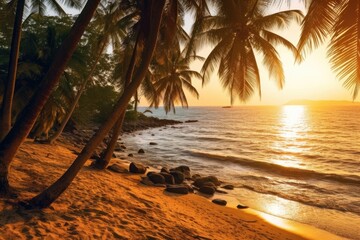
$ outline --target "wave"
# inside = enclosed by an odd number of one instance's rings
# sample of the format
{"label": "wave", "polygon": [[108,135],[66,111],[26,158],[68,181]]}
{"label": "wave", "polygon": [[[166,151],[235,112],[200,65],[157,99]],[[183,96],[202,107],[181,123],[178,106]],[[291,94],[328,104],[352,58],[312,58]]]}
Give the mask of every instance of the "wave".
{"label": "wave", "polygon": [[189,151],[189,154],[193,156],[205,158],[205,159],[209,160],[225,162],[230,162],[238,164],[242,166],[250,167],[259,170],[264,171],[269,173],[296,179],[310,179],[331,181],[359,186],[360,186],[360,176],[354,175],[343,175],[332,173],[324,173],[312,170],[298,168],[292,167],[287,167],[283,166],[273,163],[253,160],[248,158],[243,158],[231,156],[226,156],[215,154],[197,151]]}

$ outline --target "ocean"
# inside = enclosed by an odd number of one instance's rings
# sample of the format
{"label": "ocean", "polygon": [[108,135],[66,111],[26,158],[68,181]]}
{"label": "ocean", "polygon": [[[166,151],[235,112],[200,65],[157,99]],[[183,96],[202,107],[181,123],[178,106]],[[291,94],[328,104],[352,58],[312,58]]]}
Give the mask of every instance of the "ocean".
{"label": "ocean", "polygon": [[[335,106],[331,107],[321,106],[283,105],[285,106],[252,106],[225,108],[219,107],[192,107],[188,109],[176,108],[176,114],[170,113],[166,115],[163,109],[153,109],[146,115],[183,121],[190,120],[198,120],[198,122],[187,123],[142,131],[124,135],[122,140],[128,147],[128,152],[135,152],[142,147],[146,153],[138,159],[155,168],[189,165],[192,172],[204,175],[215,175],[222,181],[234,185],[236,190],[228,191],[227,195],[256,210],[280,217],[311,225],[350,239],[360,239],[360,106]],[[159,145],[148,145],[154,141]]]}

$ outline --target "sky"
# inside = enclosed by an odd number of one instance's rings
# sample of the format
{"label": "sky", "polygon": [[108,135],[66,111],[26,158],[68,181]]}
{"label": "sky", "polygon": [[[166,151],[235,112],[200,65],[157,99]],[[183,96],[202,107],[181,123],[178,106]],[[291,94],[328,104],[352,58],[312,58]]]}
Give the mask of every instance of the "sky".
{"label": "sky", "polygon": [[[285,76],[285,86],[280,90],[274,80],[270,79],[266,69],[261,66],[261,58],[259,62],[261,80],[261,86],[262,94],[261,98],[256,94],[248,101],[244,103],[237,100],[234,104],[235,106],[248,105],[280,105],[292,100],[345,100],[352,101],[352,95],[351,91],[344,88],[332,70],[326,54],[327,42],[323,46],[307,54],[304,61],[299,64],[294,64],[294,59],[290,51],[280,46],[276,47],[282,60]],[[230,105],[230,98],[228,92],[223,89],[216,73],[214,73],[209,83],[203,87],[201,83],[193,83],[200,95],[199,99],[193,97],[188,93],[189,106],[225,106]],[[292,42],[296,46],[301,32],[301,28],[297,23],[293,23],[288,29],[281,31],[276,31],[281,35]],[[299,9],[305,12],[305,9],[302,3],[292,3],[290,7],[293,9]],[[205,56],[210,52],[210,48],[206,47],[200,51],[200,55]],[[194,63],[190,66],[195,70],[201,70],[201,63]],[[190,28],[190,26],[185,26],[185,28]]]}
{"label": "sky", "polygon": [[[245,103],[236,100],[234,106],[251,105],[280,105],[292,100],[343,100],[352,101],[352,92],[344,88],[332,70],[326,54],[327,42],[324,45],[306,55],[305,60],[299,64],[295,64],[292,54],[286,48],[279,46],[276,47],[282,61],[285,75],[285,85],[283,89],[279,89],[275,81],[269,78],[267,71],[261,64],[261,59],[259,58],[259,63],[262,95],[261,98],[256,94],[248,101]],[[230,105],[230,97],[227,91],[223,89],[216,73],[214,73],[209,83],[204,86],[199,82],[193,82],[200,95],[199,99],[187,94],[189,106],[225,106]],[[292,42],[296,46],[301,32],[301,28],[297,23],[293,23],[288,29],[276,32]],[[290,9],[298,9],[304,12],[306,11],[302,1],[291,1]],[[191,27],[191,17],[188,13],[185,20],[185,30],[189,32]],[[205,57],[209,54],[211,47],[204,47],[198,54]],[[200,71],[202,65],[198,62],[191,64],[191,69]],[[149,106],[144,98],[141,98],[140,106]],[[285,3],[280,9],[287,9],[289,6]],[[273,11],[280,10],[273,7]]]}

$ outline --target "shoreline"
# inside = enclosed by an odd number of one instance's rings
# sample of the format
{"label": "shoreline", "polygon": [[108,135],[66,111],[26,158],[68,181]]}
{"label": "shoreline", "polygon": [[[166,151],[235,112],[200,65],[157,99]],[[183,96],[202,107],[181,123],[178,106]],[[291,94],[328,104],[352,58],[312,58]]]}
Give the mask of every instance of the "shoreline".
{"label": "shoreline", "polygon": [[[145,186],[139,183],[140,175],[114,173],[108,170],[104,171],[91,170],[89,161],[70,187],[49,209],[28,211],[18,208],[9,201],[1,200],[0,205],[3,216],[0,220],[0,235],[6,238],[26,239],[32,236],[42,238],[46,236],[51,239],[59,237],[72,238],[98,238],[102,237],[122,239],[306,239],[298,235],[274,226],[260,218],[241,210],[223,207],[211,203],[205,198],[191,194],[181,196],[165,192],[161,188]],[[12,166],[10,177],[10,182],[19,192],[19,200],[30,198],[59,177],[76,156],[64,145],[46,145],[34,143],[28,139],[21,148]],[[123,161],[114,159],[112,161],[123,165]]]}

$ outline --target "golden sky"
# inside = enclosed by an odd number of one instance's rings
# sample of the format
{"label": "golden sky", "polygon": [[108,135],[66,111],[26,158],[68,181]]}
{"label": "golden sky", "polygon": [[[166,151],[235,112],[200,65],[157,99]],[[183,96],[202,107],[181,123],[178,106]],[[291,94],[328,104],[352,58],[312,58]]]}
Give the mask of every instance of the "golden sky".
{"label": "golden sky", "polygon": [[[344,88],[331,69],[330,64],[327,58],[326,50],[327,44],[326,44],[306,55],[305,60],[299,64],[294,64],[294,59],[291,53],[283,47],[279,46],[277,48],[282,61],[286,79],[284,88],[282,90],[278,89],[277,84],[271,79],[269,79],[267,72],[261,65],[261,59],[258,60],[261,75],[262,95],[261,100],[256,93],[248,102],[244,103],[237,101],[233,105],[276,105],[283,104],[291,100],[303,99],[314,100],[345,100],[352,101],[352,92]],[[221,106],[230,105],[230,98],[228,92],[221,87],[216,72],[209,83],[202,88],[201,83],[193,82],[201,96],[198,100],[188,94],[189,106]],[[281,35],[292,42],[296,46],[301,32],[301,28],[297,23],[293,23],[288,29],[277,32]],[[305,8],[301,2],[294,1],[291,5],[291,9],[299,9],[305,12]],[[205,57],[210,51],[210,47],[204,47],[198,54]],[[201,63],[192,63],[192,69],[201,71]],[[185,26],[186,30],[190,29],[190,26]],[[143,100],[141,105],[147,105]],[[289,6],[283,6],[284,9]]]}

